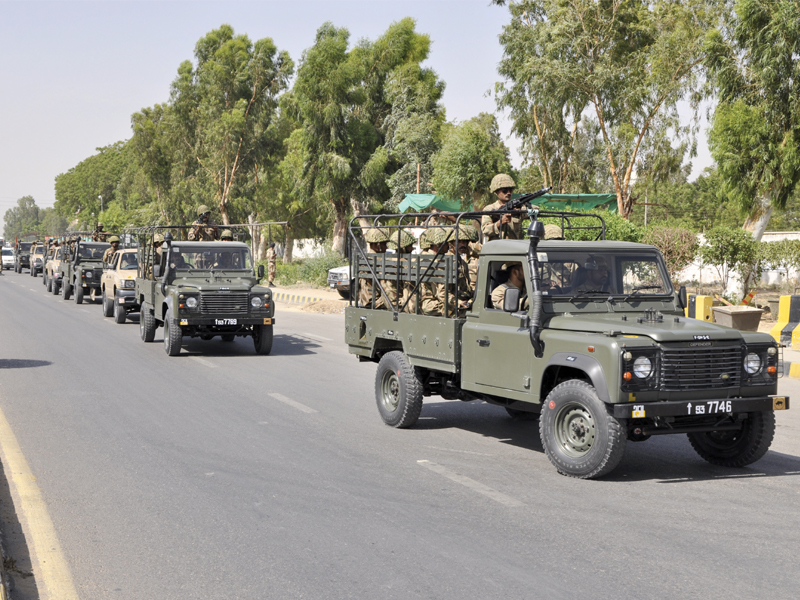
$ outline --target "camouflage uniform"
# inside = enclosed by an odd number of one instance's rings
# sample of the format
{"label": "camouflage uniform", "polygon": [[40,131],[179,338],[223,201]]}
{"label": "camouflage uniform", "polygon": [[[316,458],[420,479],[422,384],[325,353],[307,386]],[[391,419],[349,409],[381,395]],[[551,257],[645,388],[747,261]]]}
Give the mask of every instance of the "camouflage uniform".
{"label": "camouflage uniform", "polygon": [[276,276],[276,262],[277,254],[274,248],[274,244],[271,244],[266,253],[267,262],[268,270],[268,283],[272,285]]}
{"label": "camouflage uniform", "polygon": [[[105,264],[110,262],[116,250],[118,249],[119,239],[117,236],[111,236],[108,241],[113,245],[106,249],[102,257],[102,262]],[[115,242],[118,245],[114,246]]]}
{"label": "camouflage uniform", "polygon": [[[388,309],[390,304],[396,303],[397,297],[397,291],[394,282],[387,280],[380,280],[380,283],[387,295],[382,294],[376,282],[374,286],[375,300],[374,309]],[[359,279],[359,306],[372,306],[373,294],[373,280],[371,276],[369,277],[363,277]],[[376,252],[371,246],[386,243],[390,237],[385,229],[371,228],[364,231],[364,237],[367,243],[370,244],[370,252]]]}
{"label": "camouflage uniform", "polygon": [[[511,222],[505,225],[501,225],[501,217],[494,221],[491,215],[483,215],[481,222],[481,229],[486,240],[505,239],[522,239],[522,218],[516,215],[511,217]],[[501,210],[506,204],[498,200],[492,204],[484,208],[485,211]]]}
{"label": "camouflage uniform", "polygon": [[203,222],[203,216],[210,214],[210,209],[205,205],[200,205],[197,210],[198,218],[192,223],[192,227],[189,232],[188,237],[189,241],[215,241],[219,234],[219,230],[216,224],[209,219]]}
{"label": "camouflage uniform", "polygon": [[494,308],[499,310],[503,310],[504,297],[506,292],[508,288],[517,289],[521,289],[509,281],[508,281],[498,286],[491,294],[492,303]]}
{"label": "camouflage uniform", "polygon": [[110,235],[108,232],[103,231],[103,223],[98,223],[95,229],[91,235],[92,241],[99,242],[105,242],[107,237]]}

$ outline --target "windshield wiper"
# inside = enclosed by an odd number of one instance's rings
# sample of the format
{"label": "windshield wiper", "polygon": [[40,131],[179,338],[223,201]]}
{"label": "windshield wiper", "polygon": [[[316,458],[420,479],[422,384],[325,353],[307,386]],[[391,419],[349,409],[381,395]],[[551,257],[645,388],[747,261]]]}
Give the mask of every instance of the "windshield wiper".
{"label": "windshield wiper", "polygon": [[627,301],[634,296],[638,294],[641,290],[650,289],[662,289],[662,285],[645,285],[639,286],[633,288],[632,292],[627,295],[622,301],[624,302]]}
{"label": "windshield wiper", "polygon": [[571,297],[570,300],[571,303],[580,298],[585,297],[589,297],[589,295],[600,294],[611,297],[613,295],[608,292],[601,290],[585,290],[580,292],[576,295]]}

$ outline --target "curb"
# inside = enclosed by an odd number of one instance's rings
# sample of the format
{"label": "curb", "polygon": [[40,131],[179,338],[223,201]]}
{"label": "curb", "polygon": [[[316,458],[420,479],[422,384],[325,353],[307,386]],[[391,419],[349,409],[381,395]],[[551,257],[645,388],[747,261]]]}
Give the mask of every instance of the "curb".
{"label": "curb", "polygon": [[783,377],[786,377],[796,379],[800,379],[800,362],[793,362],[783,361]]}
{"label": "curb", "polygon": [[312,297],[281,292],[278,292],[273,294],[274,301],[292,304],[302,304],[320,301],[324,300],[326,298],[316,297]]}

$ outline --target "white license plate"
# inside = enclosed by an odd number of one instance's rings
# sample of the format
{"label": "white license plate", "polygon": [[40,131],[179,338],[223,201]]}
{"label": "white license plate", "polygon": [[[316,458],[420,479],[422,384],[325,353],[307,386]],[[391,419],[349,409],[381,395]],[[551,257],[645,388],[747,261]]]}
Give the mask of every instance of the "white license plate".
{"label": "white license plate", "polygon": [[236,319],[215,319],[215,324],[218,325],[236,325],[238,324],[238,320]]}

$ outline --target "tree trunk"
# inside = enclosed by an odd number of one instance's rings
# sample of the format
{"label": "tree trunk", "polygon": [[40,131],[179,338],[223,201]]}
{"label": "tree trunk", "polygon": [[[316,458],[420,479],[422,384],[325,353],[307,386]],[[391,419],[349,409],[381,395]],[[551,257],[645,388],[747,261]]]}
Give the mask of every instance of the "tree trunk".
{"label": "tree trunk", "polygon": [[334,210],[334,225],[332,239],[332,250],[344,256],[344,252],[347,226],[347,200],[340,198],[332,202]]}
{"label": "tree trunk", "polygon": [[[758,198],[753,210],[747,218],[743,226],[743,229],[750,232],[756,241],[761,240],[769,222],[773,211],[771,198],[766,195]],[[754,269],[750,267],[745,273],[741,274],[736,273],[729,281],[728,288],[740,299],[745,298],[752,286],[756,285]]]}
{"label": "tree trunk", "polygon": [[264,259],[267,247],[269,241],[267,235],[264,235],[262,231],[260,234],[260,241],[258,247],[258,256],[257,260],[260,261]]}
{"label": "tree trunk", "polygon": [[292,256],[293,252],[294,240],[293,233],[291,228],[288,224],[285,228],[285,245],[283,258],[283,262],[286,264],[292,263]]}
{"label": "tree trunk", "polygon": [[253,224],[257,222],[257,215],[253,213],[250,213],[247,218],[249,226],[248,228],[251,236],[251,252],[255,262],[261,259],[263,255],[259,254],[260,250],[261,235],[260,226],[256,226]]}

